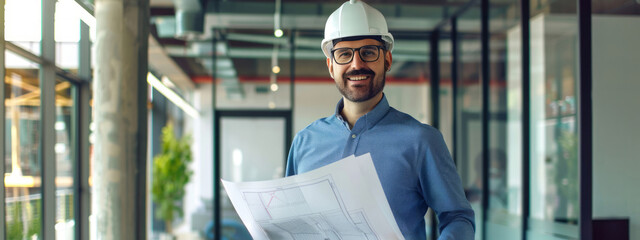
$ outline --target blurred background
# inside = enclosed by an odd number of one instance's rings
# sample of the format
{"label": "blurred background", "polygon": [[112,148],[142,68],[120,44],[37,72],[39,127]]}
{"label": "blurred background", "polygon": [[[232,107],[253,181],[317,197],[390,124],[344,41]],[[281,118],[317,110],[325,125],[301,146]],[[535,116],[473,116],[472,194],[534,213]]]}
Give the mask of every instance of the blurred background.
{"label": "blurred background", "polygon": [[[0,155],[4,156],[3,227],[4,239],[117,239],[128,234],[143,239],[251,239],[217,180],[256,181],[283,177],[287,154],[294,134],[318,118],[332,115],[341,97],[327,71],[326,60],[320,49],[325,21],[343,2],[312,0],[179,0],[121,1],[79,0],[3,0],[3,81]],[[624,235],[607,239],[640,239],[640,211],[636,204],[640,191],[633,183],[640,181],[638,154],[640,110],[635,89],[640,89],[640,2],[634,0],[559,1],[555,0],[405,0],[391,1],[365,0],[384,14],[395,40],[392,69],[387,73],[385,94],[391,106],[441,130],[462,178],[465,192],[476,213],[476,239],[594,239],[610,229]],[[437,219],[431,211],[425,216],[428,239],[437,239]],[[122,53],[122,62],[110,60],[111,52]],[[119,199],[123,206],[106,204],[110,198]],[[115,221],[130,215],[133,225]],[[214,231],[216,223],[222,225],[218,237]],[[109,73],[120,81],[102,77]]]}

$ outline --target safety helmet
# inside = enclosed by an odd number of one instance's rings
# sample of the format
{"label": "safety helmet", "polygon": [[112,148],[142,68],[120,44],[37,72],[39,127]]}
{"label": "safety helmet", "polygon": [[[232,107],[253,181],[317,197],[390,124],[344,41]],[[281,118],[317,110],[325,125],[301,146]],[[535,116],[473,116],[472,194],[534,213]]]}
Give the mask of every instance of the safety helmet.
{"label": "safety helmet", "polygon": [[322,40],[321,47],[326,57],[330,58],[331,49],[333,48],[333,40],[347,37],[370,36],[380,36],[384,42],[387,50],[392,51],[394,40],[392,34],[389,33],[386,21],[383,15],[376,9],[367,4],[357,0],[351,0],[346,2],[329,16],[325,26],[324,39]]}

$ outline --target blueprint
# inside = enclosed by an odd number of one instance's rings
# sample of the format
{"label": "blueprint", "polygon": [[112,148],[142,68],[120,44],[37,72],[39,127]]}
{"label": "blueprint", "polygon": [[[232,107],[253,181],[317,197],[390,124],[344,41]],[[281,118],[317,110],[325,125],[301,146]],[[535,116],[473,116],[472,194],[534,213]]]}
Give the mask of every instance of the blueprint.
{"label": "blueprint", "polygon": [[394,219],[376,173],[373,163],[369,154],[356,157],[351,156],[313,171],[290,177],[268,181],[235,183],[221,180],[237,212],[254,239],[274,239],[329,240],[338,239],[351,240],[404,239]]}

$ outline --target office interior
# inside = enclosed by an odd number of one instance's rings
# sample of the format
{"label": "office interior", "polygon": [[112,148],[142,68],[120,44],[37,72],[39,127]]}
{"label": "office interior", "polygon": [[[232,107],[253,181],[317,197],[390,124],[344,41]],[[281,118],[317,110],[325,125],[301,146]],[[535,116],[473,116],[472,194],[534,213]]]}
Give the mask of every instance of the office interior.
{"label": "office interior", "polygon": [[[0,0],[4,7],[1,51],[4,75],[0,124],[0,153],[5,159],[0,169],[4,174],[0,228],[4,239],[218,239],[251,239],[221,186],[219,179],[242,182],[282,178],[292,136],[316,119],[332,115],[341,97],[327,71],[325,58],[320,49],[325,20],[343,1],[303,0]],[[640,189],[634,185],[640,181],[639,138],[640,98],[634,89],[640,89],[640,0],[402,0],[394,1],[364,0],[384,14],[395,40],[392,68],[387,74],[384,92],[391,106],[441,130],[476,215],[476,239],[640,239]],[[163,148],[163,128],[169,124],[176,138],[187,136],[185,145],[190,148],[189,175],[182,198],[174,202],[180,211],[169,222],[159,217],[158,199],[153,196],[154,171]],[[425,216],[428,239],[438,239],[437,219],[431,211]]]}

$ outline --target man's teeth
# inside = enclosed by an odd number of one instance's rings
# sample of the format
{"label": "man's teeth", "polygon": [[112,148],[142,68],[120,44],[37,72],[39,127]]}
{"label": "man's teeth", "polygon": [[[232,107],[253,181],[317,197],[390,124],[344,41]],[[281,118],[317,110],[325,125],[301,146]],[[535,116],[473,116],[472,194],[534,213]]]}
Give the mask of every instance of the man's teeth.
{"label": "man's teeth", "polygon": [[354,81],[363,80],[367,78],[367,76],[356,76],[354,77],[350,77],[349,79]]}

